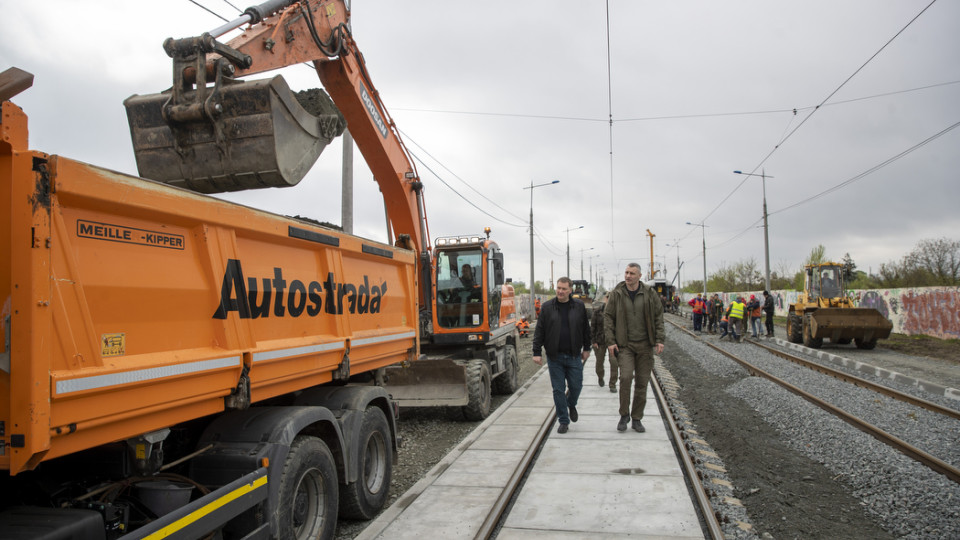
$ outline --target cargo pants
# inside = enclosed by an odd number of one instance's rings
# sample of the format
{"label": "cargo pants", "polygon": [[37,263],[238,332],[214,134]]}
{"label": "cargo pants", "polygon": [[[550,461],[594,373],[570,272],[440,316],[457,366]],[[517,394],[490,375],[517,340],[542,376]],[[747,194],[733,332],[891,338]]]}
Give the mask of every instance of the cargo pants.
{"label": "cargo pants", "polygon": [[[629,416],[634,420],[642,420],[646,401],[647,389],[651,380],[654,361],[653,347],[648,340],[640,342],[629,342],[624,346],[619,346],[617,361],[620,369],[619,378],[621,385],[619,392],[619,413],[621,417]],[[633,395],[631,400],[631,391]]]}

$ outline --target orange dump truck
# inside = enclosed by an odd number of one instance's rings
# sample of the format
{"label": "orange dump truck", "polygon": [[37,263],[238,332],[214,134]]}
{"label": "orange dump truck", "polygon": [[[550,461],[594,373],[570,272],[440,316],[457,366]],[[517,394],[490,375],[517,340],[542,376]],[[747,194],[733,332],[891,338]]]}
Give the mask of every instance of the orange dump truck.
{"label": "orange dump truck", "polygon": [[[4,538],[332,538],[338,516],[369,519],[385,504],[398,445],[395,423],[398,399],[388,379],[417,381],[418,366],[448,366],[464,395],[413,402],[459,404],[470,417],[489,413],[489,392],[516,390],[516,358],[512,287],[504,285],[502,253],[488,237],[451,237],[428,243],[419,181],[374,88],[350,33],[348,6],[342,1],[269,1],[230,23],[244,32],[225,45],[214,40],[229,29],[163,44],[174,61],[174,88],[164,94],[131,97],[126,103],[138,166],[142,179],[28,148],[27,114],[9,100],[32,85],[32,76],[16,68],[0,73],[0,303],[0,535]],[[247,83],[232,78],[311,60],[382,189],[396,245],[384,244],[199,194],[298,182],[327,142],[344,128],[333,119],[305,116],[280,79]],[[299,129],[306,143],[280,138]],[[473,281],[453,277],[467,264]],[[269,40],[282,27],[284,40]]]}

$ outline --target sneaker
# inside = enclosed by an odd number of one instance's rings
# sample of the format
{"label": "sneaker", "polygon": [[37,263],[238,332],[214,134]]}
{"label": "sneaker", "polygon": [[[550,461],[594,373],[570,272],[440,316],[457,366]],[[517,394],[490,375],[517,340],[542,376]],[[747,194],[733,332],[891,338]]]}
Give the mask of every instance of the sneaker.
{"label": "sneaker", "polygon": [[569,416],[571,421],[573,422],[577,422],[578,420],[578,412],[575,406],[570,405],[569,408]]}
{"label": "sneaker", "polygon": [[604,386],[604,378],[601,376],[599,376],[598,379],[599,386],[602,387]]}
{"label": "sneaker", "polygon": [[620,420],[617,426],[617,430],[621,432],[626,431],[627,427],[627,424],[631,417],[627,416],[621,416]]}
{"label": "sneaker", "polygon": [[641,433],[645,432],[645,428],[642,424],[640,420],[633,420],[632,423],[632,429],[640,433]]}
{"label": "sneaker", "polygon": [[568,432],[568,424],[559,424],[559,426],[556,433],[563,434]]}

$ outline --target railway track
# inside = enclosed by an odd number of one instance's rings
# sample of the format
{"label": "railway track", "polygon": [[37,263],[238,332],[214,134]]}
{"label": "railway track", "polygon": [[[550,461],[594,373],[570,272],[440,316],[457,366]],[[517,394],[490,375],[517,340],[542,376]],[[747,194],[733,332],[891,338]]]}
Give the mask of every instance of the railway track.
{"label": "railway track", "polygon": [[[660,409],[670,419],[667,423],[680,464],[694,497],[694,503],[702,519],[702,525],[710,539],[719,540],[724,538],[720,517],[711,504],[710,494],[696,465],[697,458],[691,454],[690,448],[684,442],[683,426],[681,420],[671,413],[672,408],[664,388],[665,384],[655,370],[652,379],[652,386]],[[524,456],[512,472],[507,485],[500,495],[482,524],[475,538],[479,540],[485,540],[493,537],[508,513],[511,502],[522,487],[524,480],[535,462],[537,454],[555,425],[556,415],[555,411],[542,422],[533,443],[526,449]]]}
{"label": "railway track", "polygon": [[[777,377],[734,354],[706,340],[698,340],[704,345],[735,361],[753,375],[762,377],[775,383],[843,420],[936,472],[942,474],[953,482],[960,483],[960,469],[865,420],[853,415],[805,390]],[[777,349],[752,341],[747,342],[752,345],[763,349],[779,357],[846,382],[852,385],[868,389],[899,401],[920,407],[954,419],[960,418],[958,411],[940,406],[936,404],[898,391],[806,360]],[[684,326],[668,319],[671,325],[693,337],[697,337]]]}

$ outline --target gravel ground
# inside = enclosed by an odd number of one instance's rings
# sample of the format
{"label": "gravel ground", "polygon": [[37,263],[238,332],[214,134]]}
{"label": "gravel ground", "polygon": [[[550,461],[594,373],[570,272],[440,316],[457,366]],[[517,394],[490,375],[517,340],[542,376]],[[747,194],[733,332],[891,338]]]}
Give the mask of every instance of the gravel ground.
{"label": "gravel ground", "polygon": [[[691,419],[691,426],[719,457],[709,460],[725,469],[724,478],[734,484],[730,494],[742,502],[743,510],[723,510],[726,515],[751,524],[748,530],[724,526],[728,538],[827,538],[872,539],[901,538],[960,538],[960,487],[814,406],[767,381],[751,376],[736,363],[712,351],[694,338],[668,325],[668,344],[659,364],[679,384],[675,402]],[[868,391],[854,388],[812,371],[794,367],[751,345],[724,342],[723,347],[742,353],[750,361],[795,384],[813,384],[823,399],[842,402],[842,407],[956,465],[960,463],[960,425],[955,421],[876,395],[860,399]],[[394,470],[388,507],[482,422],[467,422],[457,408],[402,409],[398,426],[403,442]],[[531,361],[530,338],[523,339],[519,347],[520,379],[523,383],[540,368]],[[368,522],[341,520],[336,538],[343,540],[355,538]],[[957,401],[931,396],[913,387],[903,387],[919,397],[957,408]],[[493,396],[495,408],[508,396]],[[703,339],[716,341],[716,337],[704,335]]]}
{"label": "gravel ground", "polygon": [[[700,435],[707,440],[721,457],[757,535],[774,538],[960,538],[960,486],[918,464],[800,398],[763,379],[751,377],[738,364],[715,353],[694,338],[668,326],[668,347],[661,359],[682,387],[681,398],[690,409]],[[790,365],[751,345],[722,342],[722,346],[793,384],[816,389],[816,394],[953,464],[960,463],[960,423],[858,388],[812,371]],[[703,339],[716,342],[717,337],[704,335]]]}

